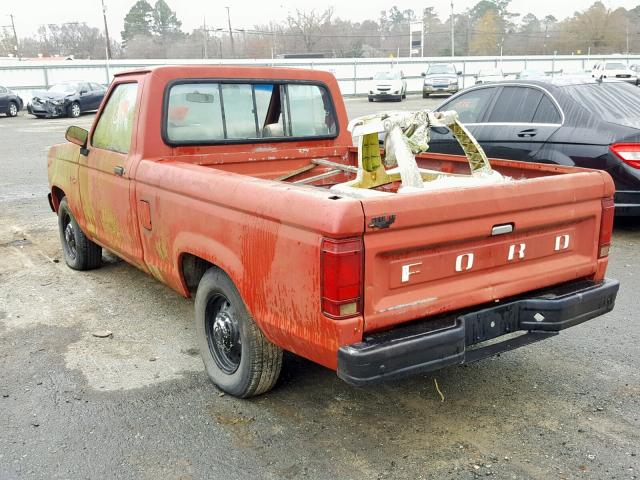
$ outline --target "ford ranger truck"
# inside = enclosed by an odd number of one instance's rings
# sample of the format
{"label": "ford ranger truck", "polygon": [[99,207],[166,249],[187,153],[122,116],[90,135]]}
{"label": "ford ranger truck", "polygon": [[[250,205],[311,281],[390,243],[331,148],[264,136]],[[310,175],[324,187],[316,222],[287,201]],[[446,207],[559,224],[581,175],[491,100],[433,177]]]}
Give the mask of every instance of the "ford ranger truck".
{"label": "ford ranger truck", "polygon": [[[607,172],[493,159],[491,168],[517,181],[502,184],[360,198],[335,193],[330,187],[355,178],[359,158],[347,128],[347,115],[336,79],[328,72],[263,67],[163,66],[116,74],[90,130],[70,126],[65,143],[51,147],[48,154],[49,201],[58,219],[63,256],[69,267],[79,270],[99,268],[104,248],[187,297],[194,297],[197,339],[207,373],[219,389],[242,398],[267,392],[278,380],[284,349],[337,371],[338,376],[353,385],[363,385],[476,360],[535,342],[612,310],[619,283],[605,277],[612,231],[614,186]],[[450,173],[468,174],[469,164],[464,156],[423,153],[416,158],[419,167]],[[393,184],[380,187],[394,192]]]}

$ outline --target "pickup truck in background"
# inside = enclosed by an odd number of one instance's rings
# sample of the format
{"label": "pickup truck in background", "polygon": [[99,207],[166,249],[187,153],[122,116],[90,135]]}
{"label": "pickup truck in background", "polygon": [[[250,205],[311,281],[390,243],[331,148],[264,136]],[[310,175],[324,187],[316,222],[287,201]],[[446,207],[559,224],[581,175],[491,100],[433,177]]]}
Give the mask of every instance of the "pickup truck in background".
{"label": "pickup truck in background", "polygon": [[[354,178],[359,155],[347,130],[347,116],[336,79],[329,73],[297,69],[194,66],[165,66],[117,74],[89,132],[74,126],[67,131],[68,142],[51,148],[48,155],[51,208],[57,213],[64,259],[71,268],[82,270],[100,267],[103,247],[185,296],[194,296],[196,332],[206,371],[220,389],[243,398],[267,392],[278,381],[284,349],[333,369],[345,382],[361,385],[475,360],[541,340],[613,309],[619,282],[605,278],[613,219],[613,184],[607,172],[493,159],[493,169],[518,181],[495,185],[357,198],[335,192],[329,187]],[[415,159],[420,167],[462,174],[470,168],[464,156],[425,153]]]}

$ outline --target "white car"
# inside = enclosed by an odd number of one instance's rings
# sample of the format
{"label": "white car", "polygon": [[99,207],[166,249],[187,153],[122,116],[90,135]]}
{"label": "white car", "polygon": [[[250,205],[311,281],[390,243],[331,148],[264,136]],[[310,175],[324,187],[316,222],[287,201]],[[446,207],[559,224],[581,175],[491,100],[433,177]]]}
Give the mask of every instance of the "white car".
{"label": "white car", "polygon": [[636,85],[640,84],[638,74],[622,62],[616,61],[607,61],[605,62],[600,62],[594,65],[592,72],[592,77],[603,80],[608,79],[612,79],[624,81]]}
{"label": "white car", "polygon": [[400,101],[406,97],[407,85],[403,72],[399,70],[390,70],[376,73],[373,78],[369,89],[368,98],[371,103],[375,99],[394,99],[392,100]]}
{"label": "white car", "polygon": [[475,76],[476,80],[476,85],[481,84],[489,83],[504,80],[504,75],[502,71],[498,69],[485,69],[479,71],[479,73]]}

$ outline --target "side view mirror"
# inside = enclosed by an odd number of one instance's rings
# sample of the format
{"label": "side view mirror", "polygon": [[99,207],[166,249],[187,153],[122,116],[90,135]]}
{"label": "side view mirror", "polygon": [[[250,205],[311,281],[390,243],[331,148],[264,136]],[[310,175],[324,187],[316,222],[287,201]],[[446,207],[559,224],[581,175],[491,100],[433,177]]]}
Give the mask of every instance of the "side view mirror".
{"label": "side view mirror", "polygon": [[79,146],[84,149],[86,148],[88,137],[89,132],[85,129],[77,126],[71,126],[67,128],[65,135],[65,139],[71,143]]}
{"label": "side view mirror", "polygon": [[457,75],[462,75],[462,71],[457,71]]}
{"label": "side view mirror", "polygon": [[426,72],[422,72],[421,75],[423,77],[427,76],[426,75]]}
{"label": "side view mirror", "polygon": [[89,92],[85,89],[84,89],[80,91],[80,94],[83,95],[87,94]]}
{"label": "side view mirror", "polygon": [[369,77],[369,80],[374,80],[374,77]]}

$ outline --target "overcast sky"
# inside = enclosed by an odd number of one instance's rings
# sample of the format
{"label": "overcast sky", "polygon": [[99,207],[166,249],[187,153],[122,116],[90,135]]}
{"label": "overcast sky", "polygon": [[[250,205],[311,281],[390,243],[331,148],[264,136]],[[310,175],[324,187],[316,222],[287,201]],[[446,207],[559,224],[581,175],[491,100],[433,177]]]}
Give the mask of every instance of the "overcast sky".
{"label": "overcast sky", "polygon": [[[204,16],[210,27],[226,27],[226,5],[231,7],[232,28],[251,28],[258,24],[267,24],[270,20],[279,21],[285,20],[288,14],[296,10],[325,9],[332,2],[321,3],[316,0],[299,0],[295,1],[277,0],[272,2],[251,0],[241,2],[202,0],[166,0],[182,22],[184,31],[190,31],[202,25]],[[33,35],[40,24],[78,21],[102,28],[101,0],[0,0],[0,25],[10,24],[9,14],[14,13],[17,32],[19,36]],[[411,8],[418,13],[426,6],[435,6],[441,18],[449,17],[450,9],[450,1],[429,2],[419,1],[395,1],[369,0],[365,2],[343,1],[333,3],[336,16],[355,21],[359,21],[369,18],[377,19],[379,12],[396,5],[402,10]],[[512,0],[510,10],[516,13],[525,14],[530,12],[540,17],[551,14],[561,19],[571,15],[577,10],[584,10],[592,4],[595,0],[575,0],[569,1],[547,0]],[[123,18],[136,0],[104,0],[107,7],[107,14],[110,32],[113,38],[120,40],[120,33],[123,27]],[[640,3],[640,0],[604,0],[605,6],[613,9],[619,7],[632,8]],[[454,0],[454,12],[460,12],[474,5],[478,0]],[[148,0],[152,5],[156,0]]]}

